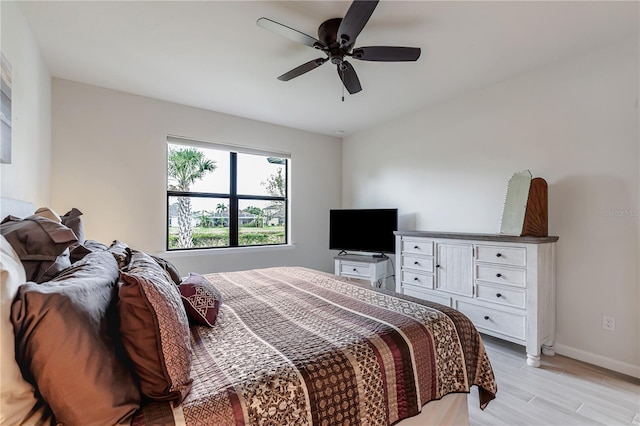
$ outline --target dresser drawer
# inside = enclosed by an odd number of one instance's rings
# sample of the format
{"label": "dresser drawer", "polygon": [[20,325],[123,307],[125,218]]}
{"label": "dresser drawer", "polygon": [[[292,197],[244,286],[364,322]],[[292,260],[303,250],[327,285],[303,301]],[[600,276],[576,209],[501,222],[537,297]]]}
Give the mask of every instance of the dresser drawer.
{"label": "dresser drawer", "polygon": [[402,238],[402,247],[401,249],[403,253],[412,254],[433,255],[433,241],[429,240],[420,239]]}
{"label": "dresser drawer", "polygon": [[479,281],[493,282],[492,283],[522,287],[526,287],[526,271],[523,269],[510,268],[497,265],[481,264],[476,264],[476,279]]}
{"label": "dresser drawer", "polygon": [[463,301],[458,301],[456,308],[467,316],[474,324],[477,328],[495,332],[519,339],[524,340],[526,336],[525,330],[526,324],[526,316],[497,310],[478,305],[467,303]]}
{"label": "dresser drawer", "polygon": [[342,262],[340,265],[340,275],[343,276],[354,277],[358,278],[369,279],[370,275],[370,270],[369,266],[364,266],[360,263],[356,263]]}
{"label": "dresser drawer", "polygon": [[478,283],[477,288],[476,299],[498,303],[513,307],[525,309],[526,305],[526,292],[522,290],[500,286],[493,286],[491,285]]}
{"label": "dresser drawer", "polygon": [[446,306],[451,307],[451,297],[442,294],[442,293],[426,290],[422,287],[417,286],[406,283],[402,283],[402,293],[406,295],[424,300],[441,304]]}
{"label": "dresser drawer", "polygon": [[476,257],[477,261],[482,262],[487,262],[506,265],[519,266],[526,266],[526,249],[522,247],[494,246],[478,245],[476,247],[477,252]]}
{"label": "dresser drawer", "polygon": [[420,287],[426,288],[433,289],[434,285],[434,278],[433,274],[427,274],[417,273],[410,271],[402,271],[402,282]]}
{"label": "dresser drawer", "polygon": [[402,257],[402,267],[425,272],[434,272],[433,262],[433,258],[426,257],[412,256],[406,255]]}

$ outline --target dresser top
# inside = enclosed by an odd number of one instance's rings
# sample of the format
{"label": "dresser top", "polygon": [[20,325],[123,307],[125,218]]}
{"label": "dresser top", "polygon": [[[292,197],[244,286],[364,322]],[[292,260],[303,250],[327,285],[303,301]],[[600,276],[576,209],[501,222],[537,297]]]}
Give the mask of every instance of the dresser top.
{"label": "dresser top", "polygon": [[535,244],[555,242],[560,238],[557,236],[537,237],[529,236],[517,236],[497,234],[466,233],[448,232],[424,231],[412,230],[408,230],[406,231],[395,231],[394,234],[398,236],[425,237],[447,239],[458,239],[482,241],[509,242],[513,242]]}

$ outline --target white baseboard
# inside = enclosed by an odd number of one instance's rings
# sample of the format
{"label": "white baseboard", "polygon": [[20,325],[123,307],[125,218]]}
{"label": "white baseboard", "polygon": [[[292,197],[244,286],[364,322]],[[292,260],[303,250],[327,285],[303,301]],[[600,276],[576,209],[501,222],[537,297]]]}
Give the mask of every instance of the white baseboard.
{"label": "white baseboard", "polygon": [[640,378],[640,365],[635,365],[623,362],[599,355],[588,352],[568,346],[556,343],[555,347],[556,353],[578,360],[614,371],[634,377]]}

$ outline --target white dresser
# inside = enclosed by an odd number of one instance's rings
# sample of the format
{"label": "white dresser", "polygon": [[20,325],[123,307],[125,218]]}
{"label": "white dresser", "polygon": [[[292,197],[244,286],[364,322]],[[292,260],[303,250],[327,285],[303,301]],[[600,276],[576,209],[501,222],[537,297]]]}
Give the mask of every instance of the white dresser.
{"label": "white dresser", "polygon": [[554,355],[555,333],[555,248],[558,237],[522,237],[493,234],[471,234],[415,231],[396,231],[396,292],[439,303],[457,309],[469,317],[480,332],[526,346],[528,365],[539,367],[541,349],[545,355]]}

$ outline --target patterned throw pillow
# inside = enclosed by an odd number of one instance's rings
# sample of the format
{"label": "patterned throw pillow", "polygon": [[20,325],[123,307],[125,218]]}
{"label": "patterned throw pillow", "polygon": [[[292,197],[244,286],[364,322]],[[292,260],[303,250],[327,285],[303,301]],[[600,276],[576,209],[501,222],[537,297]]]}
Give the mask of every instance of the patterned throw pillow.
{"label": "patterned throw pillow", "polygon": [[123,345],[134,366],[135,371],[140,381],[141,392],[152,400],[181,402],[191,389],[192,380],[190,376],[191,360],[191,349],[188,319],[177,288],[168,275],[149,255],[132,249],[131,261],[125,271],[121,271],[118,308],[120,319],[120,328]]}
{"label": "patterned throw pillow", "polygon": [[201,325],[212,327],[214,326],[222,299],[220,292],[215,287],[199,274],[194,273],[190,273],[190,276],[180,284],[179,289],[186,311],[191,320]]}

